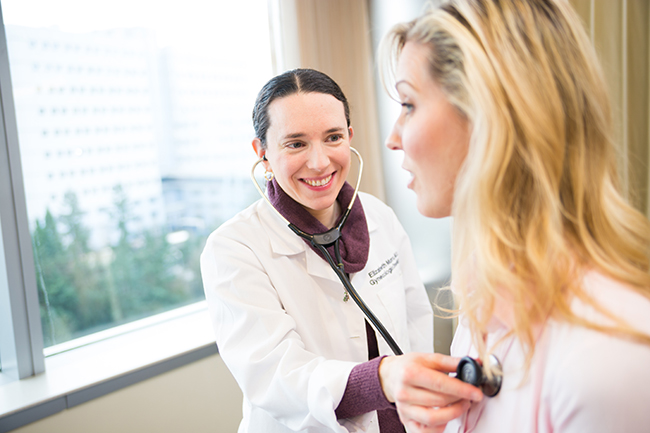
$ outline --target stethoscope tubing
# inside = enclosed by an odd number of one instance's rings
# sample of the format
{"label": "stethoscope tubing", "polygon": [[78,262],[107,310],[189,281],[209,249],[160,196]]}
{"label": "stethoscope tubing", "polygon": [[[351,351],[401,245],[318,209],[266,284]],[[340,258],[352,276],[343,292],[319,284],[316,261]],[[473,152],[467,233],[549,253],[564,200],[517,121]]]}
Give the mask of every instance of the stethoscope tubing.
{"label": "stethoscope tubing", "polygon": [[[276,213],[296,235],[306,240],[321,253],[338,277],[346,291],[375,329],[383,338],[395,355],[403,355],[402,351],[383,324],[375,315],[365,303],[352,284],[344,268],[340,254],[339,244],[342,228],[348,217],[357,195],[363,168],[363,161],[358,151],[351,147],[349,148],[359,157],[359,172],[353,196],[338,225],[324,233],[312,234],[306,233],[290,222],[274,207],[259,185],[255,177],[255,167],[264,160],[261,158],[254,164],[251,173],[251,178],[259,193]],[[494,397],[500,392],[502,381],[502,368],[497,356],[491,355],[490,359],[491,365],[486,367],[496,370],[491,380],[487,378],[483,368],[477,361],[469,357],[462,358],[457,369],[457,378],[480,388],[487,397]],[[334,249],[336,256],[336,262],[327,249],[330,245],[334,245]]]}
{"label": "stethoscope tubing", "polygon": [[[259,185],[255,177],[255,167],[264,160],[261,157],[253,166],[251,173],[251,177],[256,188],[260,194],[267,202],[270,206],[287,224],[290,229],[296,234],[307,241],[322,253],[328,263],[337,275],[347,292],[391,349],[395,355],[402,355],[403,352],[379,319],[375,315],[365,303],[351,283],[343,268],[342,260],[340,259],[339,240],[343,224],[344,224],[356,199],[360,184],[360,181],[363,170],[363,159],[357,150],[351,147],[350,151],[354,152],[359,159],[359,172],[353,196],[339,224],[325,233],[313,234],[306,233],[287,220],[272,204]],[[337,257],[337,263],[325,247],[333,244]]]}
{"label": "stethoscope tubing", "polygon": [[[347,275],[333,260],[326,248],[322,245],[312,242],[312,245],[324,254],[328,262],[339,278],[346,290],[357,305],[386,342],[395,355],[403,355],[402,351],[383,324],[374,314],[365,303],[351,283]],[[338,252],[338,245],[334,247]]]}

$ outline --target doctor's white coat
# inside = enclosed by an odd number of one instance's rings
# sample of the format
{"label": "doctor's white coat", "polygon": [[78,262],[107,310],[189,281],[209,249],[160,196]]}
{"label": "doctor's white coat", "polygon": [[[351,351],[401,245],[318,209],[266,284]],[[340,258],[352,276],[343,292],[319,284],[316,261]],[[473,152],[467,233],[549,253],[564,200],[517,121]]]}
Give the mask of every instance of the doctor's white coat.
{"label": "doctor's white coat", "polygon": [[[206,296],[220,354],[244,393],[243,419],[238,432],[270,433],[295,431],[315,433],[356,431],[379,432],[376,412],[345,420],[337,420],[334,411],[342,398],[350,372],[354,366],[367,360],[368,354],[364,316],[352,299],[344,302],[344,288],[333,270],[300,238],[291,231],[265,200],[259,200],[211,234],[201,257],[201,267]],[[365,211],[370,237],[369,261],[363,270],[350,276],[354,287],[404,351],[433,352],[433,315],[430,303],[419,277],[408,237],[391,209],[373,196],[358,193]],[[380,354],[393,354],[381,337],[377,333]]]}

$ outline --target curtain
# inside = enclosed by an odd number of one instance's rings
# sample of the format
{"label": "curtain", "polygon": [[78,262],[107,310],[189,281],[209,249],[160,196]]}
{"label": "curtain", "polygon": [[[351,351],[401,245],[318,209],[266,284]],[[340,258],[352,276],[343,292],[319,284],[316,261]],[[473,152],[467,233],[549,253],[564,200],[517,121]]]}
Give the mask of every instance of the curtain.
{"label": "curtain", "polygon": [[[351,123],[354,133],[352,144],[364,158],[364,170],[360,189],[385,201],[385,196],[381,155],[381,142],[379,136],[373,69],[374,65],[368,15],[368,6],[366,0],[269,0],[275,74],[299,67],[316,69],[332,77],[341,87],[349,101]],[[354,156],[348,181],[354,186],[357,177],[356,162]]]}
{"label": "curtain", "polygon": [[649,186],[650,158],[649,148],[650,144],[650,77],[649,73],[650,61],[650,2],[643,0],[601,1],[596,0],[569,0],[581,17],[601,60],[612,100],[614,111],[616,142],[619,147],[619,158],[618,162],[623,188],[630,202],[649,216],[650,190]]}

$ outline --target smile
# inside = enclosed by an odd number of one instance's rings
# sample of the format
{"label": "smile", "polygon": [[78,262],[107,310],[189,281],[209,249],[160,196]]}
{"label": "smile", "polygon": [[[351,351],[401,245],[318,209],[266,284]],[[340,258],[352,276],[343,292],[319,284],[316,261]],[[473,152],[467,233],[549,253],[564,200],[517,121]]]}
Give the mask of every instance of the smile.
{"label": "smile", "polygon": [[323,186],[327,184],[331,181],[332,177],[332,174],[331,174],[325,178],[318,180],[313,180],[303,179],[305,183],[313,187],[318,187]]}

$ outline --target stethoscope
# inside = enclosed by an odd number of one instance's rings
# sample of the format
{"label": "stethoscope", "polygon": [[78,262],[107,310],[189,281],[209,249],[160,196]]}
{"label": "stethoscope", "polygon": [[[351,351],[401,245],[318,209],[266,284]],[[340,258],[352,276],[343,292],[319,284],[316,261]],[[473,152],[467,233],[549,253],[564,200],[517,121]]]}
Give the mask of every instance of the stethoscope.
{"label": "stethoscope", "polygon": [[[404,354],[393,338],[380,321],[365,303],[351,283],[345,271],[340,254],[339,240],[341,236],[343,226],[349,215],[358,193],[363,169],[363,159],[357,150],[351,147],[350,150],[359,158],[359,170],[356,184],[352,198],[339,223],[331,229],[323,233],[309,234],[303,231],[287,220],[277,211],[259,185],[255,177],[255,169],[257,165],[264,161],[264,157],[260,158],[253,166],[251,172],[251,177],[256,188],[260,194],[277,214],[282,218],[293,232],[310,243],[315,248],[320,251],[336,274],[345,288],[346,292],[350,296],[393,351],[395,355]],[[334,244],[336,262],[326,248]]]}
{"label": "stethoscope", "polygon": [[[359,171],[353,195],[339,223],[331,229],[323,233],[309,234],[303,231],[287,220],[272,204],[257,182],[255,175],[255,169],[261,162],[265,161],[265,157],[258,159],[254,164],[251,171],[251,177],[256,188],[261,196],[294,233],[307,241],[315,248],[321,252],[342,283],[346,291],[386,342],[395,355],[403,355],[402,351],[386,328],[365,303],[351,283],[345,271],[340,254],[339,241],[345,223],[356,199],[363,170],[363,160],[359,152],[351,146],[351,151],[356,155],[359,161]],[[492,375],[492,379],[488,380],[481,365],[470,357],[465,357],[459,362],[457,378],[480,388],[488,396],[494,396],[499,392],[501,385],[501,374]],[[330,245],[334,245],[336,262],[327,249]],[[499,360],[493,357],[496,362],[500,368]]]}
{"label": "stethoscope", "polygon": [[[496,356],[492,354],[488,358],[488,364],[485,368],[478,363],[478,361],[468,356],[462,357],[457,367],[457,373],[456,377],[462,381],[475,386],[482,390],[483,394],[489,397],[496,396],[500,391],[503,377],[501,364]],[[485,372],[489,368],[493,373],[490,379]]]}

